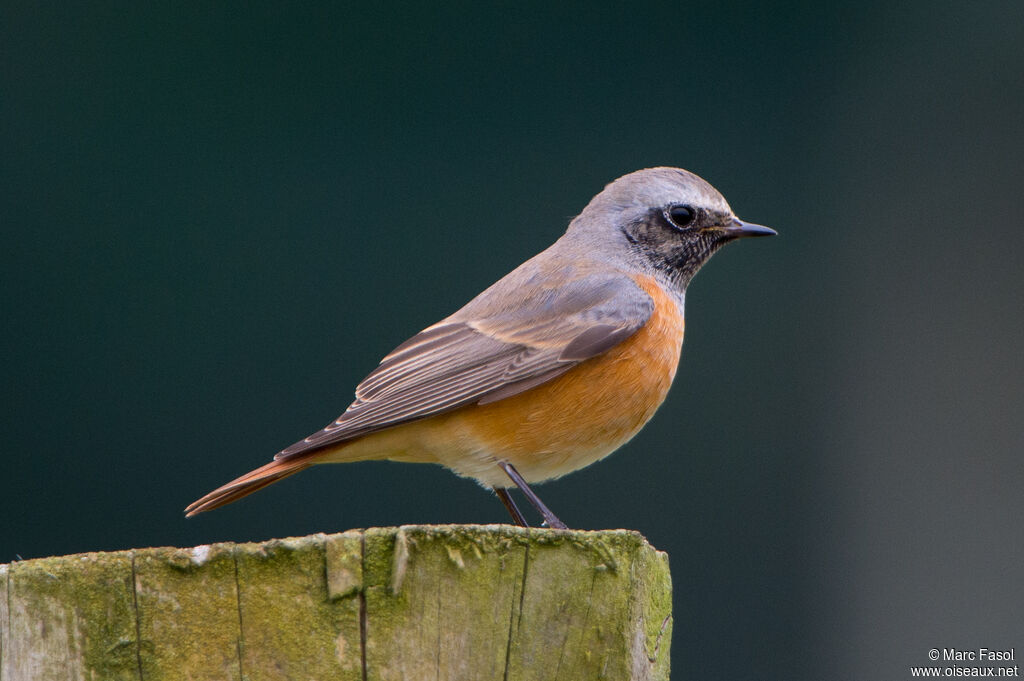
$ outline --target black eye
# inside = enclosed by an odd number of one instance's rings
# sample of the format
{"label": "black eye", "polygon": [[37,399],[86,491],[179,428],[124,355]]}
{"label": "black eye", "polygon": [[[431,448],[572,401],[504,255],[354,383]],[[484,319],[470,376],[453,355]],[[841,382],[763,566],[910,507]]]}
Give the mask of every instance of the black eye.
{"label": "black eye", "polygon": [[694,221],[696,217],[696,212],[691,206],[685,205],[677,205],[669,207],[666,211],[666,217],[672,224],[678,228],[685,228],[691,225]]}

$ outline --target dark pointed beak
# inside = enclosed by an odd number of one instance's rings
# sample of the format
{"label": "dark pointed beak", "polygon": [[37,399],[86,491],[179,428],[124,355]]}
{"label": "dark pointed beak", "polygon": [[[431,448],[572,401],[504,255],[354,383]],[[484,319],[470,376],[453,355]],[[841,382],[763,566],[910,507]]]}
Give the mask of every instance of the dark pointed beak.
{"label": "dark pointed beak", "polygon": [[723,229],[727,235],[734,238],[761,236],[769,236],[778,235],[775,230],[765,226],[744,222],[734,217],[731,223]]}

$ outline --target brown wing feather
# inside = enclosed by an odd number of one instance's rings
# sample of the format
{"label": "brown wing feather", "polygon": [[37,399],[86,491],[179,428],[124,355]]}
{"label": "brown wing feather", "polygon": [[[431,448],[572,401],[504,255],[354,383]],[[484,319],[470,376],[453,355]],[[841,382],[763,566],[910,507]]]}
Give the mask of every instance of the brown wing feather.
{"label": "brown wing feather", "polygon": [[392,351],[356,388],[356,399],[340,417],[319,431],[281,451],[275,459],[288,459],[398,424],[448,411],[473,402],[484,403],[504,399],[552,379],[580,362],[604,352],[629,337],[646,323],[654,306],[649,296],[625,275],[596,275],[582,278],[556,290],[541,290],[518,298],[513,308],[483,319],[460,319],[464,311],[475,311],[473,303],[446,320],[421,332]]}

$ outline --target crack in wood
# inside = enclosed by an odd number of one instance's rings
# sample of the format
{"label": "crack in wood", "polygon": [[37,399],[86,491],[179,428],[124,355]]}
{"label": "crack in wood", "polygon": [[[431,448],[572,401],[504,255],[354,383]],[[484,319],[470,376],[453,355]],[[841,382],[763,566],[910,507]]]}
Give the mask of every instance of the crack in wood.
{"label": "crack in wood", "polygon": [[435,617],[437,624],[435,638],[435,680],[440,681],[441,677],[441,641],[442,627],[439,625],[442,620],[442,597],[441,590],[442,584],[440,575],[438,575],[438,579],[436,583],[436,610]]}
{"label": "crack in wood", "polygon": [[647,657],[652,664],[657,661],[660,652],[660,648],[668,623],[671,621],[672,615],[670,614],[664,618],[659,631],[654,650],[653,657]]}
{"label": "crack in wood", "polygon": [[503,681],[508,681],[509,670],[510,666],[513,640],[515,633],[518,632],[521,622],[523,611],[529,563],[530,545],[526,544],[524,548],[523,567],[522,577],[520,581],[520,590],[518,602],[518,616],[514,597],[510,611],[508,635],[506,649],[505,662],[503,674]]}
{"label": "crack in wood", "polygon": [[144,681],[141,648],[142,644],[141,635],[141,626],[139,609],[138,604],[138,582],[136,572],[136,556],[132,551],[130,564],[131,568],[131,575],[132,599],[135,623],[136,645],[136,657],[139,681]]}
{"label": "crack in wood", "polygon": [[243,643],[244,633],[242,615],[241,590],[239,576],[238,558],[236,553],[237,549],[232,549],[231,554],[234,570],[235,596],[237,609],[238,629],[238,637],[236,640],[236,647],[238,660],[239,676],[240,681],[245,681],[243,656],[244,650]]}
{"label": "crack in wood", "polygon": [[361,661],[362,681],[368,681],[367,666],[367,606],[365,577],[367,568],[365,562],[366,557],[365,544],[365,532],[360,532],[360,549],[362,569],[362,583],[358,592],[359,606],[359,620]]}

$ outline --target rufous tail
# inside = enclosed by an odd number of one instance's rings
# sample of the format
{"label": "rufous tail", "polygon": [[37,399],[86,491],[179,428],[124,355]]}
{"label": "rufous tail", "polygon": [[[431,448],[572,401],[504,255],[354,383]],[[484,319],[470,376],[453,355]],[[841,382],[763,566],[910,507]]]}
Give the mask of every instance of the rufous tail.
{"label": "rufous tail", "polygon": [[240,477],[216,489],[189,505],[185,510],[188,517],[226,505],[306,468],[313,464],[306,458],[275,460]]}

